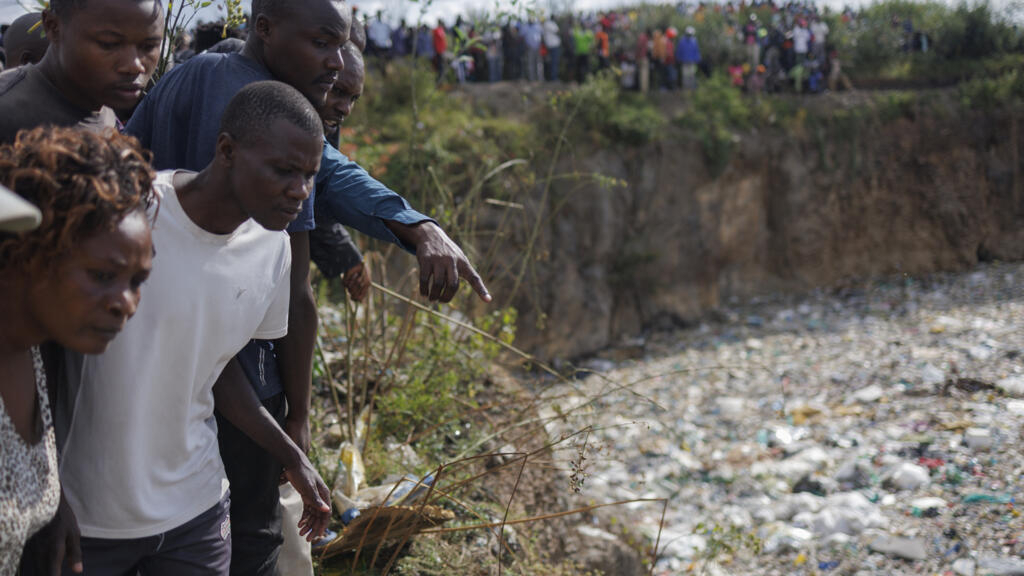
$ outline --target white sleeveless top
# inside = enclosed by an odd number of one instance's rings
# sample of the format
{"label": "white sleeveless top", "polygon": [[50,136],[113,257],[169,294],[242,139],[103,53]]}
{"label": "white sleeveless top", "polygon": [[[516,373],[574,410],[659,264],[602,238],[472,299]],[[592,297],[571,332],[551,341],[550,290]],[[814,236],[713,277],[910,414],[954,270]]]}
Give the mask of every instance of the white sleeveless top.
{"label": "white sleeveless top", "polygon": [[43,425],[43,435],[36,444],[28,446],[16,430],[0,397],[0,574],[16,574],[25,541],[50,521],[56,513],[60,498],[60,488],[57,465],[55,439],[48,399],[45,374],[41,356],[37,347],[31,348],[40,414]]}

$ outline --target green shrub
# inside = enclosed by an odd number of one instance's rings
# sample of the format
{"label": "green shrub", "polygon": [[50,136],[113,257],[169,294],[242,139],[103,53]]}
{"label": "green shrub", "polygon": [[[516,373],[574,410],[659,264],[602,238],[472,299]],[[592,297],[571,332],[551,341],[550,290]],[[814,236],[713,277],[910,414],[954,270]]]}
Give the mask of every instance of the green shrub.
{"label": "green shrub", "polygon": [[960,101],[965,108],[979,108],[985,110],[989,110],[1001,107],[1024,104],[1024,74],[1017,70],[1013,70],[997,77],[991,78],[981,78],[961,84],[959,88]]}
{"label": "green shrub", "polygon": [[556,95],[550,102],[535,113],[534,122],[540,129],[545,130],[548,141],[557,136],[569,121],[569,136],[573,139],[590,137],[604,143],[631,145],[642,145],[660,138],[665,119],[649,100],[639,95],[622,91],[619,85],[617,71],[609,69],[593,75],[579,87]]}
{"label": "green shrub", "polygon": [[691,105],[687,111],[677,119],[677,123],[695,136],[700,142],[709,171],[715,177],[721,175],[730,162],[734,148],[735,132],[748,130],[751,126],[754,118],[754,110],[749,99],[745,98],[740,89],[732,84],[728,76],[723,73],[715,73],[709,80],[699,83],[693,96]]}

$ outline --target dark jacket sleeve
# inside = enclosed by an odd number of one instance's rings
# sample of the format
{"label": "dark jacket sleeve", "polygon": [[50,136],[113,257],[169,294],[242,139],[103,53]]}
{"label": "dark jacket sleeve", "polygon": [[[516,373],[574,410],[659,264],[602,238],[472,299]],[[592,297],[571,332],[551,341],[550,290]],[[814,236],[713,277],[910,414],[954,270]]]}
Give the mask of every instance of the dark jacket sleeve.
{"label": "dark jacket sleeve", "polygon": [[309,236],[310,246],[310,258],[324,276],[328,278],[338,277],[355,265],[363,261],[363,256],[344,226],[328,218],[322,216],[316,220],[316,228],[311,231]]}

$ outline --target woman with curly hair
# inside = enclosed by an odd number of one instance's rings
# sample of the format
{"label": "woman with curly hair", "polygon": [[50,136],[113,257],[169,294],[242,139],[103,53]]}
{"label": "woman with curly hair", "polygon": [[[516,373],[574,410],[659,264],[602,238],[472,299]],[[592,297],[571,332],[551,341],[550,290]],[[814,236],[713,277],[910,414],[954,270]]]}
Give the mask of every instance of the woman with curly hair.
{"label": "woman with curly hair", "polygon": [[45,374],[38,346],[52,341],[74,351],[87,354],[101,354],[137,309],[141,286],[149,274],[153,250],[147,210],[152,200],[153,171],[135,139],[111,133],[102,136],[66,128],[40,128],[20,134],[13,145],[0,146],[0,183],[38,208],[43,218],[36,229],[19,233],[0,232],[0,380],[0,574],[15,574],[26,539],[53,518],[61,499],[54,434],[48,399]]}

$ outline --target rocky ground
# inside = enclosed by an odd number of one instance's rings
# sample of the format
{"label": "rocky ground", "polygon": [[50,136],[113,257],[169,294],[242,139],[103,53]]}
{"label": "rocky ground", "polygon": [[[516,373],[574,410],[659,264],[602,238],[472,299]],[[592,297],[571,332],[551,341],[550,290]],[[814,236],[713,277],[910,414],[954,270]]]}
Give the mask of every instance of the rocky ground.
{"label": "rocky ground", "polygon": [[[599,374],[548,390],[549,415],[568,414],[548,426],[553,438],[593,425],[576,478],[584,478],[580,494],[588,503],[660,496],[670,500],[654,574],[706,573],[711,574],[1024,574],[1024,524],[1014,500],[1022,495],[1024,390],[1024,265],[992,264],[964,273],[850,286],[841,290],[770,299],[723,309],[695,329],[629,342],[584,364]],[[658,534],[661,508],[638,502],[616,510],[617,530],[639,531],[653,543]]]}

